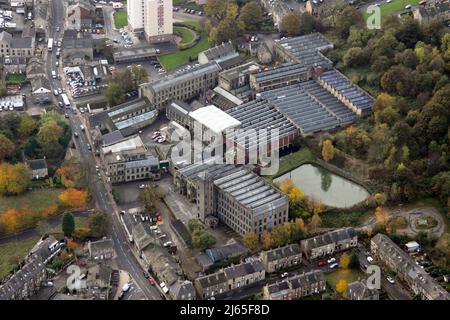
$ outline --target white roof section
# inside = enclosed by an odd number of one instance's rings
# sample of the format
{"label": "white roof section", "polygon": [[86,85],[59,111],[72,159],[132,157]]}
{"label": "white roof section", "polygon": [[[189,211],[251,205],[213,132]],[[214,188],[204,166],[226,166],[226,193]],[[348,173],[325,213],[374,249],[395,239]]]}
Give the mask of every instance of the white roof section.
{"label": "white roof section", "polygon": [[112,145],[107,146],[102,148],[103,153],[105,154],[112,153],[116,153],[133,150],[144,146],[144,144],[140,136],[135,136],[131,138],[117,143]]}
{"label": "white roof section", "polygon": [[193,119],[201,124],[215,133],[221,133],[228,129],[240,127],[241,122],[231,116],[213,105],[210,105],[205,107],[197,109],[189,114]]}
{"label": "white roof section", "polygon": [[242,100],[230,93],[222,88],[218,86],[215,89],[214,87],[214,91],[220,95],[221,95],[227,99],[232,102],[236,105],[240,105],[244,103]]}

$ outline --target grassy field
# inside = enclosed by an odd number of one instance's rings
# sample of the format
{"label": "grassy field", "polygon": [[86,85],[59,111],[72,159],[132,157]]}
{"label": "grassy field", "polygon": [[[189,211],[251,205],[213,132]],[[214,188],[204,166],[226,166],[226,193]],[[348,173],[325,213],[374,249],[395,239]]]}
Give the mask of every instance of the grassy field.
{"label": "grassy field", "polygon": [[26,76],[22,74],[7,74],[5,80],[6,84],[12,85],[16,85],[21,83],[26,82]]}
{"label": "grassy field", "polygon": [[329,273],[328,272],[325,276],[327,283],[334,289],[336,288],[336,284],[341,280],[346,280],[348,284],[349,283],[359,280],[360,280],[367,277],[363,272],[359,270],[347,269],[339,269],[333,272]]}
{"label": "grassy field", "polygon": [[115,27],[118,29],[122,28],[127,26],[128,22],[127,21],[127,12],[125,11],[116,11],[114,14],[114,19]]}
{"label": "grassy field", "polygon": [[192,42],[195,38],[195,35],[193,31],[187,28],[183,27],[176,27],[176,25],[173,29],[176,34],[180,35],[180,36],[182,39],[180,43],[181,44],[188,44]]}
{"label": "grassy field", "polygon": [[367,211],[363,212],[338,212],[334,213],[328,212],[321,215],[322,223],[322,227],[332,228],[351,227],[355,227],[360,225],[363,223],[373,215],[373,211]]}
{"label": "grassy field", "polygon": [[[380,7],[381,11],[381,18],[382,20],[389,15],[390,15],[399,11],[404,10],[405,6],[409,4],[413,5],[417,5],[421,0],[394,0],[390,3],[385,3],[387,2],[383,1]],[[364,11],[364,18],[368,18],[368,14]]]}
{"label": "grassy field", "polygon": [[11,196],[7,197],[3,196],[0,196],[0,212],[2,212],[12,208],[27,208],[38,211],[58,202],[58,197],[62,190],[60,189],[36,189],[17,196]]}
{"label": "grassy field", "polygon": [[193,47],[189,49],[168,54],[160,57],[160,62],[166,70],[171,70],[187,63],[191,60],[196,60],[199,53],[208,49],[209,47],[207,36],[206,34],[202,34],[199,42]]}
{"label": "grassy field", "polygon": [[193,27],[198,31],[200,30],[200,22],[197,20],[192,20],[188,21],[185,21],[179,22],[180,24],[192,26]]}
{"label": "grassy field", "polygon": [[0,279],[4,278],[28,253],[36,243],[39,239],[39,237],[32,237],[32,238],[22,241],[16,243],[4,244],[0,245]]}

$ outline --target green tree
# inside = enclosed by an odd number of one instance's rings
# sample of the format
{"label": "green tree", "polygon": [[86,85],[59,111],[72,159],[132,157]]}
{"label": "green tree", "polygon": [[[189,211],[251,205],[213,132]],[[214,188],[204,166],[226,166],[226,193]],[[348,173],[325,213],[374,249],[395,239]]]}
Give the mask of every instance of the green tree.
{"label": "green tree", "polygon": [[155,209],[157,201],[158,201],[164,197],[164,195],[161,191],[157,186],[148,186],[143,189],[141,196],[141,198],[147,210],[151,210]]}
{"label": "green tree", "polygon": [[99,238],[103,237],[107,235],[109,230],[109,220],[107,216],[104,212],[96,210],[93,214],[90,215],[89,220],[89,227],[93,236],[97,238]]}
{"label": "green tree", "polygon": [[207,232],[203,229],[196,229],[192,234],[192,243],[195,248],[202,251],[212,246],[216,243],[216,239],[211,234]]}
{"label": "green tree", "polygon": [[287,32],[289,36],[295,36],[300,34],[301,21],[300,23],[301,18],[300,14],[297,12],[293,11],[291,12],[290,12],[282,18],[281,25],[281,30]]}
{"label": "green tree", "polygon": [[17,131],[19,138],[23,140],[28,138],[36,128],[36,122],[31,116],[25,115],[23,117],[22,115]]}
{"label": "green tree", "polygon": [[259,5],[254,1],[252,1],[245,4],[240,11],[239,20],[242,23],[245,30],[255,30],[262,19],[262,11],[260,5]]}
{"label": "green tree", "polygon": [[124,89],[118,83],[114,82],[110,82],[107,88],[104,93],[107,102],[110,107],[115,106],[120,104],[124,102]]}
{"label": "green tree", "polygon": [[344,65],[348,67],[355,67],[363,65],[366,63],[366,58],[363,50],[359,47],[356,47],[348,49],[343,58]]}
{"label": "green tree", "polygon": [[354,269],[358,269],[360,268],[360,264],[359,259],[356,253],[356,252],[353,251],[350,256],[350,260],[348,266],[349,268]]}
{"label": "green tree", "polygon": [[62,216],[62,222],[61,220],[62,228],[63,232],[66,237],[70,237],[73,233],[75,230],[75,222],[73,214],[69,212],[64,212]]}
{"label": "green tree", "polygon": [[305,12],[300,15],[300,24],[299,28],[300,30],[300,34],[306,34],[310,33],[314,30],[315,24],[316,23],[315,19],[310,13],[306,12]]}
{"label": "green tree", "polygon": [[139,86],[144,83],[148,82],[148,74],[145,68],[141,66],[135,65],[133,65],[130,70],[132,74],[133,81],[133,85],[134,89],[138,89]]}
{"label": "green tree", "polygon": [[244,235],[243,240],[244,244],[250,251],[255,252],[258,250],[259,246],[259,240],[257,235],[253,232],[249,232]]}
{"label": "green tree", "polygon": [[3,134],[0,133],[0,161],[2,161],[8,158],[12,157],[15,151],[15,147],[14,143]]}

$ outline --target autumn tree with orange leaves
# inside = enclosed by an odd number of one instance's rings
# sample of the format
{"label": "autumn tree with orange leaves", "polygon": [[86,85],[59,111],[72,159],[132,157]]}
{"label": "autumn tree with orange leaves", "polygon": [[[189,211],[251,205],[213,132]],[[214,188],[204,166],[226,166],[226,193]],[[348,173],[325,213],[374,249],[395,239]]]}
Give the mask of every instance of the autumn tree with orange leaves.
{"label": "autumn tree with orange leaves", "polygon": [[21,163],[18,163],[14,165],[6,163],[0,163],[0,194],[5,195],[16,195],[24,192],[27,188],[30,180],[29,175],[29,170],[27,166]]}
{"label": "autumn tree with orange leaves", "polygon": [[83,208],[86,206],[87,200],[87,192],[79,190],[73,188],[69,188],[61,193],[59,196],[59,199],[61,203],[64,207],[75,209],[76,208]]}

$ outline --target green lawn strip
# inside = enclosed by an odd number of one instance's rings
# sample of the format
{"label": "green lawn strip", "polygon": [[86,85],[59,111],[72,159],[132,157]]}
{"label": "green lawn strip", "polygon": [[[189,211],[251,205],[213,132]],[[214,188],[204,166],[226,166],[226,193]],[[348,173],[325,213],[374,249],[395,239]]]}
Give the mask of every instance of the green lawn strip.
{"label": "green lawn strip", "polygon": [[200,30],[200,22],[197,20],[190,20],[188,21],[182,21],[176,22],[177,24],[182,25],[188,25],[193,27],[197,30]]}
{"label": "green lawn strip", "polygon": [[17,196],[0,196],[0,213],[12,208],[28,208],[32,210],[37,211],[41,210],[53,204],[57,204],[59,200],[58,199],[59,194],[64,190],[62,189],[56,189],[36,189]]}
{"label": "green lawn strip", "polygon": [[114,14],[114,19],[115,27],[118,29],[126,27],[128,23],[127,18],[127,12],[125,11],[116,11]]}
{"label": "green lawn strip", "polygon": [[208,40],[206,35],[202,35],[200,41],[193,47],[189,49],[168,54],[164,55],[160,57],[160,62],[166,70],[171,70],[185,64],[189,62],[189,59],[193,60],[197,59],[199,53],[208,49],[209,47]]}
{"label": "green lawn strip", "polygon": [[182,38],[181,43],[182,44],[188,44],[195,40],[195,35],[193,31],[187,28],[181,27],[176,27],[176,26],[173,28],[174,32],[175,33],[176,33]]}
{"label": "green lawn strip", "polygon": [[7,74],[5,80],[6,84],[13,85],[15,85],[26,82],[26,76],[22,74]]}
{"label": "green lawn strip", "polygon": [[28,239],[11,243],[5,244],[0,244],[0,279],[3,279],[28,253],[33,247],[39,239],[39,237],[33,237]]}
{"label": "green lawn strip", "polygon": [[[75,229],[82,228],[88,228],[89,224],[89,217],[74,217],[75,223]],[[63,234],[61,222],[58,226],[51,229],[50,229],[49,233],[52,234]]]}
{"label": "green lawn strip", "polygon": [[279,169],[276,175],[272,176],[272,178],[274,178],[282,175],[298,167],[304,163],[315,159],[314,156],[311,151],[307,148],[302,148],[302,149],[298,151],[285,156],[280,159]]}
{"label": "green lawn strip", "polygon": [[[410,4],[412,5],[416,5],[422,0],[394,0],[390,3],[385,3],[387,2],[383,1],[380,6],[381,12],[381,18],[382,20],[389,15],[405,9],[405,6]],[[365,19],[370,15],[366,12],[364,12],[363,15]]]}
{"label": "green lawn strip", "polygon": [[340,280],[344,280],[348,282],[346,283],[349,283],[363,279],[367,278],[366,274],[364,274],[361,270],[351,269],[338,269],[338,270],[325,274],[325,277],[327,282],[330,286],[331,288],[335,289],[336,285],[339,281]]}

